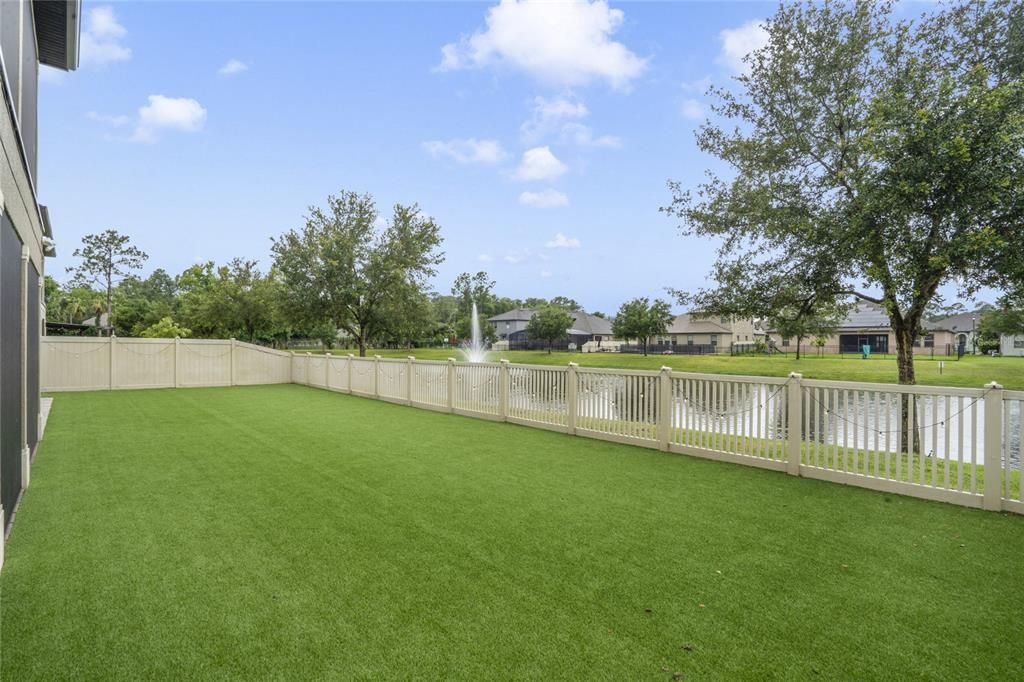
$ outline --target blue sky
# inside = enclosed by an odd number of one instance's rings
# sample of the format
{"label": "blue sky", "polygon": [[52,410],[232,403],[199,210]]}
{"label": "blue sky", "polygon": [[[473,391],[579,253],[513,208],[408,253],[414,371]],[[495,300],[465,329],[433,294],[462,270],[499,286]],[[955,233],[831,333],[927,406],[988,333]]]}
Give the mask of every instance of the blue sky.
{"label": "blue sky", "polygon": [[679,235],[673,221],[657,212],[669,200],[666,179],[695,184],[713,161],[696,151],[693,128],[706,116],[705,87],[730,82],[740,56],[758,43],[756,20],[772,14],[774,3],[557,3],[555,19],[526,4],[460,3],[84,3],[82,68],[72,74],[44,73],[40,99],[40,199],[50,206],[59,252],[49,271],[60,279],[82,235],[111,227],[129,234],[150,256],[149,265],[176,273],[196,262],[246,256],[269,266],[270,237],[301,225],[307,208],[342,188],[372,193],[386,212],[394,202],[417,202],[441,224],[447,256],[434,287],[446,293],[457,273],[485,269],[498,281],[497,293],[514,297],[566,295],[592,309],[612,312],[633,295],[664,296],[664,287],[693,288],[704,284],[716,244]]}

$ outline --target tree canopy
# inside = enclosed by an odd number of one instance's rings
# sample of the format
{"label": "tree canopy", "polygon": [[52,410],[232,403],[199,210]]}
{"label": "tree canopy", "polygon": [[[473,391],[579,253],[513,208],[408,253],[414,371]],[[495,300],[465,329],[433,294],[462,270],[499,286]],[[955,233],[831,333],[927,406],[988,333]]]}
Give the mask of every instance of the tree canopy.
{"label": "tree canopy", "polygon": [[808,299],[835,302],[854,296],[880,304],[889,316],[896,338],[900,383],[915,383],[912,348],[929,305],[940,286],[954,282],[965,297],[986,286],[1015,291],[1024,285],[1024,251],[1018,244],[1024,210],[1024,86],[1020,80],[1024,67],[1024,4],[1007,1],[953,3],[912,20],[894,18],[891,2],[785,3],[765,24],[768,44],[746,57],[747,72],[737,77],[733,88],[712,87],[714,117],[698,133],[699,148],[729,164],[728,174],[714,174],[692,192],[671,181],[672,203],[663,210],[679,219],[683,234],[718,237],[722,244],[711,275],[716,285],[683,298],[704,310],[749,316],[796,303],[794,291]]}
{"label": "tree canopy", "polygon": [[549,354],[554,343],[568,337],[567,333],[573,322],[573,318],[564,308],[550,304],[539,309],[528,322],[526,332],[530,339],[547,341],[548,345]]}
{"label": "tree canopy", "polygon": [[637,339],[642,346],[644,355],[647,355],[648,345],[652,337],[665,334],[673,319],[672,311],[667,301],[659,299],[652,302],[646,297],[632,299],[622,305],[612,323],[613,334],[624,339]]}
{"label": "tree canopy", "polygon": [[304,228],[288,231],[272,241],[272,250],[289,312],[299,320],[315,324],[327,321],[351,335],[357,342],[360,355],[364,357],[368,343],[385,325],[384,310],[397,310],[395,302],[424,292],[427,279],[435,273],[434,267],[444,259],[439,247],[442,241],[438,225],[415,205],[395,205],[390,219],[382,229],[377,228],[379,213],[372,195],[342,191],[327,198],[326,208],[312,207]]}

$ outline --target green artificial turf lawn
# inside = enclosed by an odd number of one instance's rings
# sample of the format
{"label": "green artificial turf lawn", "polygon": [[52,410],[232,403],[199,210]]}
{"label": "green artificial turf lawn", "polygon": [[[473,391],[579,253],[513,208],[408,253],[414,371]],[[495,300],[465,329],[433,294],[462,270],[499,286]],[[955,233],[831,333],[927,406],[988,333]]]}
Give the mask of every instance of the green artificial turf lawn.
{"label": "green artificial turf lawn", "polygon": [[[889,383],[895,384],[899,380],[894,357],[875,357],[865,360],[857,356],[810,356],[797,360],[791,355],[756,356],[700,355],[649,355],[614,353],[580,353],[532,351],[491,352],[490,356],[494,361],[503,358],[515,363],[565,366],[569,361],[588,367],[655,370],[665,365],[682,372],[784,377],[795,371],[810,379]],[[966,356],[959,360],[955,358],[916,358],[915,363],[918,384],[979,388],[994,380],[1010,390],[1024,390],[1024,358],[1010,357]],[[443,360],[449,357],[461,358],[460,352],[449,349],[422,349],[400,350],[389,349],[369,351],[384,357],[406,358],[410,355],[427,360]],[[343,355],[352,351],[336,350],[332,353]]]}
{"label": "green artificial turf lawn", "polygon": [[703,679],[1009,679],[1019,674],[1024,641],[1024,611],[1017,596],[1024,581],[1024,517],[971,510],[742,467],[521,427],[441,414],[292,385],[262,387],[57,394],[0,575],[3,680],[435,678],[488,679]]}

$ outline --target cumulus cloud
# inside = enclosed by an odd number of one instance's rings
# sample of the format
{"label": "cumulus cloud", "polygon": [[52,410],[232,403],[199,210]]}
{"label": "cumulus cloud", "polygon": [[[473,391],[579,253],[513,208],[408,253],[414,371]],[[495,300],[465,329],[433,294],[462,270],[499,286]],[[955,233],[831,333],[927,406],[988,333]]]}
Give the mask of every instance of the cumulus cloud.
{"label": "cumulus cloud", "polygon": [[701,102],[695,99],[689,98],[684,100],[681,106],[680,111],[683,117],[692,120],[701,120],[705,118],[705,110]]}
{"label": "cumulus cloud", "polygon": [[580,86],[599,79],[605,81],[614,88],[625,88],[645,70],[646,59],[639,57],[620,42],[611,39],[623,22],[625,13],[617,9],[611,9],[606,1],[570,0],[551,2],[544,0],[502,0],[488,11],[485,28],[458,42],[444,45],[441,50],[442,59],[437,69],[443,71],[480,67],[497,63],[521,70],[544,83],[562,86]]}
{"label": "cumulus cloud", "polygon": [[196,132],[202,129],[207,116],[206,110],[196,99],[167,97],[163,95],[149,95],[147,104],[138,110],[138,121],[133,138],[135,141],[151,143],[157,141],[162,131]]}
{"label": "cumulus cloud", "polygon": [[512,252],[503,256],[503,260],[507,263],[512,264],[519,264],[523,262],[528,259],[529,253],[527,252]]}
{"label": "cumulus cloud", "polygon": [[494,260],[492,256],[488,254],[479,254],[477,258],[478,261],[486,263],[492,262]]}
{"label": "cumulus cloud", "polygon": [[249,67],[246,63],[233,57],[218,69],[218,74],[222,76],[233,76],[247,71]]}
{"label": "cumulus cloud", "polygon": [[90,8],[86,16],[85,28],[81,33],[79,44],[79,57],[81,65],[99,65],[131,59],[132,54],[131,49],[123,45],[122,41],[127,34],[127,30],[120,24],[112,7],[107,5]]}
{"label": "cumulus cloud", "polygon": [[563,144],[573,144],[584,147],[605,147],[616,148],[622,146],[621,138],[609,135],[596,136],[590,126],[580,122],[591,113],[584,103],[570,94],[554,98],[536,97],[533,102],[530,118],[521,125],[520,130],[521,139],[528,144],[535,144],[547,137],[553,137]]}
{"label": "cumulus cloud", "polygon": [[747,73],[748,67],[744,62],[744,57],[754,51],[766,45],[768,40],[768,34],[762,21],[752,20],[736,28],[722,30],[719,35],[721,46],[717,61],[736,73]]}
{"label": "cumulus cloud", "polygon": [[522,192],[519,197],[519,203],[523,205],[538,208],[550,208],[563,207],[569,205],[569,197],[564,193],[550,188],[539,192]]}
{"label": "cumulus cloud", "polygon": [[466,139],[453,139],[445,141],[429,141],[423,143],[423,147],[433,158],[448,158],[462,164],[494,164],[504,160],[506,154],[501,144],[495,140],[478,140],[474,138]]}
{"label": "cumulus cloud", "polygon": [[554,155],[548,146],[534,147],[524,152],[519,166],[515,174],[516,178],[526,181],[537,181],[554,179],[561,176],[568,170],[567,166]]}
{"label": "cumulus cloud", "polygon": [[574,237],[569,237],[560,232],[551,240],[544,245],[548,248],[566,248],[573,249],[582,247],[579,239]]}

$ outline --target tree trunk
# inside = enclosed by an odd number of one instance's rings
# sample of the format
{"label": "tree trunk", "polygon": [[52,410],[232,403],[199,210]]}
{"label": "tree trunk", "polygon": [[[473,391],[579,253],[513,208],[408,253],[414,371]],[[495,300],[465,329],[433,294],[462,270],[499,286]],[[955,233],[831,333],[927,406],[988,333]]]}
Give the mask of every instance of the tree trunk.
{"label": "tree trunk", "polygon": [[799,361],[801,356],[801,343],[803,337],[798,335],[796,338],[797,343],[796,350],[796,360]]}
{"label": "tree trunk", "polygon": [[647,348],[648,343],[646,337],[642,339],[643,356],[647,356],[648,355]]}
{"label": "tree trunk", "polygon": [[[898,379],[900,385],[916,385],[916,377],[913,353],[913,344],[916,334],[918,323],[905,320],[897,321],[894,315],[893,324],[893,329],[896,340]],[[904,453],[920,452],[920,413],[915,407],[913,422],[914,428],[911,433],[910,425],[910,397],[902,393],[900,401],[900,427],[901,449]]]}

